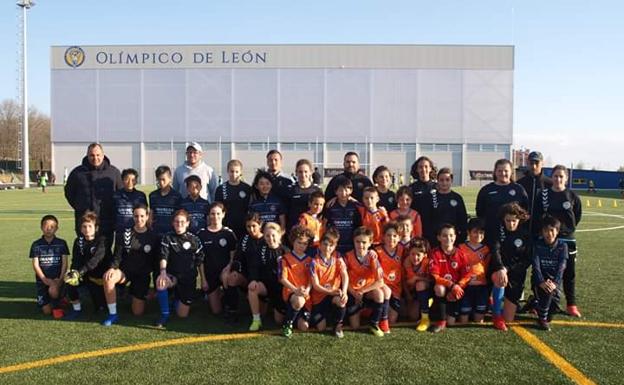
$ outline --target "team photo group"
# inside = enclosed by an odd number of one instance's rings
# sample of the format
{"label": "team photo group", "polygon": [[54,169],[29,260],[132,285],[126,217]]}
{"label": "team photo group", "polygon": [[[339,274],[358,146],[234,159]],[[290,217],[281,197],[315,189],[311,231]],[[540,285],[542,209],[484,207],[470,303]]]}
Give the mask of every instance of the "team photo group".
{"label": "team photo group", "polygon": [[[560,311],[580,318],[575,295],[576,228],[581,218],[581,201],[568,187],[568,172],[565,166],[554,166],[551,177],[542,175],[543,154],[531,151],[526,175],[516,181],[513,162],[500,158],[493,166],[493,180],[479,189],[474,216],[469,216],[462,196],[453,189],[453,171],[446,167],[437,168],[434,159],[420,156],[410,168],[411,183],[397,187],[391,169],[380,164],[369,178],[361,171],[358,153],[346,152],[342,171],[321,188],[322,177],[309,159],[297,160],[294,178],[282,174],[283,155],[276,149],[266,153],[266,165],[244,165],[234,158],[227,163],[227,180],[220,184],[214,169],[204,162],[201,144],[187,143],[185,162],[177,167],[159,166],[155,171],[158,188],[147,195],[135,188],[140,175],[133,169],[118,170],[98,143],[89,144],[84,161],[70,172],[65,185],[65,198],[74,211],[76,237],[70,250],[66,241],[56,237],[58,219],[52,212],[41,219],[42,237],[31,244],[30,256],[36,277],[37,305],[57,319],[78,320],[86,316],[82,301],[88,298],[102,314],[102,325],[110,326],[144,314],[149,301],[157,302],[160,314],[154,315],[155,327],[166,328],[171,317],[187,318],[195,301],[228,323],[249,322],[249,331],[259,331],[272,318],[287,338],[296,330],[329,330],[338,338],[344,337],[343,324],[357,330],[364,323],[374,336],[384,337],[399,319],[416,322],[417,331],[441,332],[448,326],[482,322],[489,313],[495,329],[505,331],[518,312],[534,313],[538,328],[549,331],[551,318]],[[243,166],[257,170],[251,183],[242,180]],[[118,297],[130,297],[130,310],[118,310]],[[531,294],[524,294],[528,275]]]}

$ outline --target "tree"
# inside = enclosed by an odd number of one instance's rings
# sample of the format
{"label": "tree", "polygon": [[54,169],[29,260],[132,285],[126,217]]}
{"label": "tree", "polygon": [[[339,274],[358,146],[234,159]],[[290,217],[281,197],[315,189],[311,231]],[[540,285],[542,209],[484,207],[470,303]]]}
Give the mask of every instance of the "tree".
{"label": "tree", "polygon": [[580,161],[576,164],[575,169],[577,169],[581,170],[585,169],[585,163],[582,161]]}
{"label": "tree", "polygon": [[[50,119],[47,115],[40,112],[34,106],[29,107],[29,152],[30,166],[31,170],[39,170],[43,165],[43,169],[49,170],[51,166],[51,145],[50,128],[51,124]],[[20,120],[21,118],[21,106],[14,100],[8,99],[0,102],[0,136],[2,139],[0,146],[0,167],[5,168],[13,168],[6,166],[14,161],[18,160],[18,132],[21,128]]]}
{"label": "tree", "polygon": [[624,172],[624,165],[621,165],[618,169],[617,171],[620,172]]}

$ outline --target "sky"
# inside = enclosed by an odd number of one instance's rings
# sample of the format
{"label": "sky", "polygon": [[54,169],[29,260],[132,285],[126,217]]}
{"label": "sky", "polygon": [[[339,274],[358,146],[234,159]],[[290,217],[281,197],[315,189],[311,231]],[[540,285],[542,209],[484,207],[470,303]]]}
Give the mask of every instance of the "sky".
{"label": "sky", "polygon": [[[28,49],[29,103],[47,114],[50,110],[50,91],[49,46],[56,45],[174,44],[324,44],[486,44],[515,46],[514,97],[514,146],[540,150],[544,154],[547,165],[583,163],[587,167],[614,171],[624,164],[624,70],[624,3],[619,1],[542,0],[426,1],[324,1],[249,1],[221,0],[199,1],[93,1],[40,0],[28,13]],[[0,6],[0,100],[17,97],[18,8],[13,1],[3,1]]]}

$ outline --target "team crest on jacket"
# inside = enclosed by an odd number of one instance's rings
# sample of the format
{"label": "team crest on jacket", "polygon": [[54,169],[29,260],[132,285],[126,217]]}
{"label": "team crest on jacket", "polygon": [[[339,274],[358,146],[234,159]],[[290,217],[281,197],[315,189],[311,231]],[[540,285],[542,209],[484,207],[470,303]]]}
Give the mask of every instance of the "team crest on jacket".
{"label": "team crest on jacket", "polygon": [[182,245],[182,246],[185,250],[189,250],[191,246],[191,243],[187,241],[185,241]]}
{"label": "team crest on jacket", "polygon": [[519,239],[514,240],[514,245],[518,248],[522,247],[523,245],[523,240],[518,238]]}
{"label": "team crest on jacket", "polygon": [[149,253],[151,250],[151,246],[152,245],[146,244],[143,249],[144,249],[144,251],[145,253]]}
{"label": "team crest on jacket", "polygon": [[509,195],[514,196],[516,195],[516,191],[514,190],[510,190],[509,193]]}
{"label": "team crest on jacket", "polygon": [[450,204],[452,207],[456,207],[458,204],[457,200],[453,199],[450,200]]}
{"label": "team crest on jacket", "polygon": [[358,182],[357,187],[358,185],[358,189],[362,189],[364,186],[362,182]]}
{"label": "team crest on jacket", "polygon": [[564,209],[569,210],[571,207],[571,203],[568,201],[564,201],[562,205]]}
{"label": "team crest on jacket", "polygon": [[243,199],[246,197],[246,192],[241,190],[240,192],[239,190],[239,197]]}
{"label": "team crest on jacket", "polygon": [[93,254],[95,253],[96,247],[94,246],[90,248],[90,253]]}
{"label": "team crest on jacket", "polygon": [[451,274],[445,274],[444,277],[444,279],[451,281],[452,281],[452,277],[453,278]]}
{"label": "team crest on jacket", "polygon": [[456,261],[452,261],[451,264],[451,266],[453,269],[457,269],[458,265]]}
{"label": "team crest on jacket", "polygon": [[219,238],[219,244],[221,247],[225,247],[227,244],[227,240],[225,238],[221,238],[220,240]]}
{"label": "team crest on jacket", "polygon": [[396,280],[396,273],[393,271],[391,271],[388,275],[388,279],[393,282]]}

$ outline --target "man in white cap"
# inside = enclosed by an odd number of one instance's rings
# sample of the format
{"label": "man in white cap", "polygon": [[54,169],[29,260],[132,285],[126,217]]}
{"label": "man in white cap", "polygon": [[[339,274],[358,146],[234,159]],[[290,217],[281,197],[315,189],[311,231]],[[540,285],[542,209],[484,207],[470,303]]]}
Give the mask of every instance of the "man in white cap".
{"label": "man in white cap", "polygon": [[201,145],[196,142],[189,142],[186,148],[186,161],[181,165],[176,168],[173,178],[173,188],[181,194],[182,198],[186,198],[188,194],[186,188],[185,179],[191,175],[196,175],[202,180],[202,188],[200,194],[201,197],[207,200],[211,203],[214,202],[215,192],[218,185],[217,177],[212,167],[208,166],[202,159],[203,151]]}

